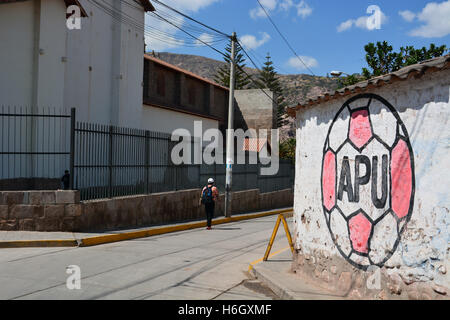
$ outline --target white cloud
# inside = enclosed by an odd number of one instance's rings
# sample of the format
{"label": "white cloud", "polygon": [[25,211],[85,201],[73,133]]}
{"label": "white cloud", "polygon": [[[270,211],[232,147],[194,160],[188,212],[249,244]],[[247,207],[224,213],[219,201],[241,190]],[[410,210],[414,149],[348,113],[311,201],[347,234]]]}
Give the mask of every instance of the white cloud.
{"label": "white cloud", "polygon": [[283,0],[280,4],[280,8],[285,11],[287,11],[291,9],[294,5],[294,4],[293,0]]}
{"label": "white cloud", "polygon": [[[277,0],[260,0],[261,4],[265,9],[268,12],[275,10],[277,6]],[[264,17],[266,16],[263,9],[258,5],[259,6],[255,8],[250,10],[250,14],[251,18],[255,19],[259,18]]]}
{"label": "white cloud", "polygon": [[[372,17],[371,15],[369,16],[362,16],[358,18],[354,19],[350,19],[343,22],[337,27],[337,32],[342,32],[351,29],[353,26],[364,30],[370,30],[368,31],[376,30],[372,24]],[[379,27],[381,28],[381,26],[387,22],[387,17],[380,9],[380,23]],[[369,14],[369,9],[368,12]]]}
{"label": "white cloud", "polygon": [[416,17],[416,14],[408,10],[403,10],[405,11],[399,11],[399,14],[404,20],[408,22],[412,22]]}
{"label": "white cloud", "polygon": [[[201,9],[207,7],[212,4],[218,1],[219,0],[165,0],[164,3],[174,8],[183,12],[196,12]],[[158,10],[158,4],[156,3],[152,3],[154,4],[156,9]]]}
{"label": "white cloud", "polygon": [[350,19],[346,21],[341,23],[338,27],[337,30],[338,32],[342,32],[349,29],[353,26],[354,20]]}
{"label": "white cloud", "polygon": [[438,38],[446,36],[450,34],[450,0],[440,3],[431,2],[427,4],[419,14],[417,14],[418,20],[425,24],[411,31],[410,35],[415,36],[427,38]]}
{"label": "white cloud", "polygon": [[300,57],[303,62],[303,64],[296,56],[290,58],[287,63],[288,66],[296,69],[300,71],[305,70],[308,68],[313,68],[319,66],[318,62],[315,58],[306,56],[300,56]]}
{"label": "white cloud", "polygon": [[[260,0],[261,4],[266,10],[269,14],[274,11],[278,8],[282,11],[288,11],[295,8],[297,15],[304,19],[308,16],[312,14],[313,9],[307,4],[305,0],[302,0],[296,4],[294,0]],[[252,19],[262,18],[266,17],[263,9],[258,5],[257,7],[250,10],[250,15]]]}
{"label": "white cloud", "polygon": [[266,43],[271,39],[270,35],[265,32],[261,32],[261,39],[258,40],[255,36],[251,35],[245,35],[241,37],[239,39],[243,46],[247,49],[251,49],[251,50],[259,48],[261,46]]}
{"label": "white cloud", "polygon": [[304,0],[302,0],[296,7],[297,11],[297,15],[304,19],[305,18],[310,15],[311,15],[313,10],[312,9]]}
{"label": "white cloud", "polygon": [[200,46],[206,45],[203,43],[211,44],[213,40],[213,39],[212,35],[205,33],[204,33],[197,38],[200,40],[196,40],[196,44]]}
{"label": "white cloud", "polygon": [[[183,40],[174,41],[171,37],[179,38],[180,31],[176,28],[168,23],[160,20],[150,14],[145,15],[145,22],[150,34],[146,34],[145,39],[147,46],[147,50],[162,51],[179,47],[185,44]],[[166,0],[164,3],[184,13],[191,13],[196,12],[220,0]],[[167,12],[171,13],[170,11],[157,3],[153,2],[157,12]],[[182,26],[185,20],[181,15],[178,19],[177,24]],[[213,39],[207,38],[205,34],[199,38],[208,43]],[[201,42],[197,40],[196,42],[199,46]]]}

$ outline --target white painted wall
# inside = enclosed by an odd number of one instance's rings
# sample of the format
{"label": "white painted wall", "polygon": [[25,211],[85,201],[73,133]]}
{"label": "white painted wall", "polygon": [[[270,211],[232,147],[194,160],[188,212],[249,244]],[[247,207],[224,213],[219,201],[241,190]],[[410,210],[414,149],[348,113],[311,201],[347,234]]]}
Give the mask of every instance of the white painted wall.
{"label": "white painted wall", "polygon": [[36,55],[34,39],[34,3],[31,1],[20,2],[0,5],[0,63],[2,72],[0,72],[0,104],[9,105],[31,106],[33,100],[34,64],[34,58]]}
{"label": "white painted wall", "polygon": [[[139,127],[142,110],[142,92],[144,37],[143,30],[125,23],[120,23],[105,12],[85,0],[80,1],[89,16],[82,19],[81,30],[70,30],[66,28],[66,6],[63,0],[30,0],[22,2],[2,4],[0,8],[0,40],[1,45],[0,105],[69,108],[77,108],[77,120],[131,127]],[[108,4],[112,5],[126,17],[144,23],[144,10],[137,4],[133,6],[124,5],[119,0],[107,0]]]}
{"label": "white painted wall", "polygon": [[147,105],[143,105],[143,112],[140,121],[142,129],[147,129],[153,131],[162,132],[170,134],[175,130],[181,128],[187,129],[194,135],[194,121],[202,121],[202,129],[203,133],[209,129],[218,129],[218,122],[219,121],[198,116],[151,106]]}
{"label": "white painted wall", "polygon": [[[401,81],[368,91],[384,98],[394,106],[405,125],[410,137],[414,155],[415,171],[415,196],[413,213],[395,253],[385,264],[386,272],[399,274],[405,282],[426,281],[445,287],[450,287],[448,272],[450,265],[448,254],[449,250],[450,202],[448,187],[450,181],[449,162],[450,129],[449,125],[450,107],[450,69],[425,75],[418,79],[412,78],[406,81]],[[306,255],[316,255],[325,251],[325,255],[342,258],[332,240],[323,211],[321,195],[321,175],[324,144],[331,124],[338,111],[348,99],[356,95],[352,95],[298,110],[296,119],[297,133],[295,192],[295,248]],[[381,113],[373,116],[373,127],[380,132],[387,132],[392,122],[390,113]],[[388,230],[379,234],[377,248],[388,248],[396,235]],[[341,136],[345,139],[349,117],[337,119],[335,137]],[[369,212],[373,206],[368,202],[362,204]],[[341,238],[346,236],[344,231]]]}

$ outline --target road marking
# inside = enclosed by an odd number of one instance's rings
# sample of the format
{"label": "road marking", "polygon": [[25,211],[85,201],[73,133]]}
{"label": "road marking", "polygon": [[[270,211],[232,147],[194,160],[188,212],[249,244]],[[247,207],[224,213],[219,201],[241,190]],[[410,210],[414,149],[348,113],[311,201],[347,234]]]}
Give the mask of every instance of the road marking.
{"label": "road marking", "polygon": [[[255,262],[250,263],[248,270],[248,272],[252,272],[251,271],[255,265],[263,261],[264,257],[259,259],[254,261]],[[271,254],[270,254],[268,258],[272,257],[281,253],[287,250],[288,249],[290,249],[290,246],[288,246],[275,252]]]}

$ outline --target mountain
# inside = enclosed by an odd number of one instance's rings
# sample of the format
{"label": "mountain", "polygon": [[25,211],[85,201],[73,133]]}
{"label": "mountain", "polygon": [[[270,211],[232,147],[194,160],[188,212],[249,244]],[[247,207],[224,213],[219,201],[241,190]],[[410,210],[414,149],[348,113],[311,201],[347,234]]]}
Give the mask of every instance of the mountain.
{"label": "mountain", "polygon": [[[333,92],[338,86],[337,80],[332,78],[302,74],[293,74],[287,75],[279,74],[280,81],[284,91],[286,101],[289,106],[294,106],[300,103],[304,103],[307,99],[329,92]],[[155,53],[157,58],[184,69],[214,81],[215,75],[224,62],[200,56],[181,54],[176,54],[164,52]],[[289,124],[281,128],[281,140],[291,137],[295,137],[295,127],[293,119],[290,118]],[[251,75],[257,74],[258,70],[251,68],[246,68],[246,71]]]}

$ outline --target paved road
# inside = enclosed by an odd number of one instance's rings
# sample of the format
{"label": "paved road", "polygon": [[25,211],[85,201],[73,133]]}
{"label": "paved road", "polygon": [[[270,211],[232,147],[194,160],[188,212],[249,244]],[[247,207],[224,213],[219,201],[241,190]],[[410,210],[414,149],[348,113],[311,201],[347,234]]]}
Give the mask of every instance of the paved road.
{"label": "paved road", "polygon": [[[255,280],[250,280],[247,271],[250,263],[262,257],[276,220],[276,216],[262,218],[215,226],[212,230],[198,229],[140,239],[84,248],[36,248],[0,249],[0,299],[175,299],[272,299],[277,298],[271,291]],[[81,289],[68,290],[65,281],[70,275],[65,272],[68,265],[78,265],[81,271]],[[272,252],[285,248],[288,244],[281,226]]]}

